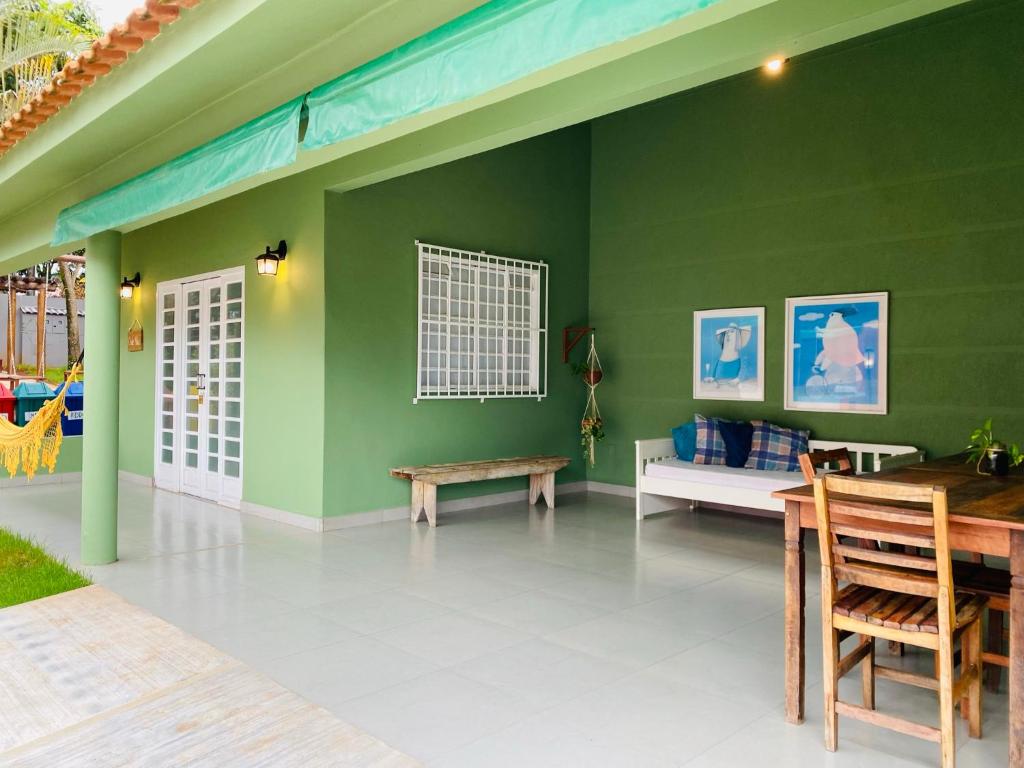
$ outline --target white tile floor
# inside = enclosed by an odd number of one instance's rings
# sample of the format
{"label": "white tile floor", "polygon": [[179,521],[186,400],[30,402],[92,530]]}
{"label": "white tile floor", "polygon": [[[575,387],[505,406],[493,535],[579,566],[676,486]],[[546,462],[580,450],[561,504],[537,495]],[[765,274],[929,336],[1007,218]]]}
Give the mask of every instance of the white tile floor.
{"label": "white tile floor", "polygon": [[[629,500],[600,496],[564,497],[553,514],[518,504],[446,516],[436,531],[402,522],[317,534],[241,515],[197,500],[124,484],[121,499],[121,562],[88,570],[96,581],[274,677],[278,681],[430,766],[643,766],[935,766],[938,762],[935,746],[845,720],[840,726],[840,752],[828,755],[821,746],[820,626],[809,603],[809,724],[789,727],[782,719],[782,534],[780,522],[708,512],[661,515],[636,526]],[[0,524],[34,535],[53,551],[78,561],[78,485],[52,485],[0,490]],[[985,739],[975,742],[958,731],[959,766],[1005,766],[1007,750],[1006,692],[985,698]],[[879,707],[935,723],[933,694],[881,681]],[[815,578],[813,552],[807,572]],[[921,656],[906,663],[930,663]]]}

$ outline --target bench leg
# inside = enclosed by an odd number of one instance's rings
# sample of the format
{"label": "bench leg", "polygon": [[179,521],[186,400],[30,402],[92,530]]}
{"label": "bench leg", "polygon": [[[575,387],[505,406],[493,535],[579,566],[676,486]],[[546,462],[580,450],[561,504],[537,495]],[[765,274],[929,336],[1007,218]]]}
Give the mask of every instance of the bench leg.
{"label": "bench leg", "polygon": [[530,474],[529,479],[529,503],[534,506],[542,495],[548,508],[554,508],[555,504],[554,485],[555,487],[555,474],[553,473]]}
{"label": "bench leg", "polygon": [[411,502],[411,520],[414,524],[421,519],[421,515],[425,514],[430,527],[436,527],[436,499],[437,485],[418,481],[412,481]]}

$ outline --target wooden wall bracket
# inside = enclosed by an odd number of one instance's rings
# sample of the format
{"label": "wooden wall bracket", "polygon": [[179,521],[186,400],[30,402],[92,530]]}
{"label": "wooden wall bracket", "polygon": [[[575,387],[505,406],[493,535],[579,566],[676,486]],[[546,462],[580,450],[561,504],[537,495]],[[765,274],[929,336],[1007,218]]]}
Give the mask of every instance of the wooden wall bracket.
{"label": "wooden wall bracket", "polygon": [[595,330],[593,327],[584,327],[567,327],[563,329],[563,353],[562,357],[563,363],[568,363],[571,350],[589,333]]}

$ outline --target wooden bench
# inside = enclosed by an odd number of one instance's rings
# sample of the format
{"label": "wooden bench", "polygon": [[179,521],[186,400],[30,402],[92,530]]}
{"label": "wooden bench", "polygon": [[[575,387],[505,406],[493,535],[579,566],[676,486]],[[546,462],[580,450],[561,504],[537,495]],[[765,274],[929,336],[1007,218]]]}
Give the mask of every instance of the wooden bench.
{"label": "wooden bench", "polygon": [[528,457],[392,468],[389,473],[393,477],[410,480],[412,484],[411,497],[411,520],[415,523],[425,514],[430,526],[436,526],[436,493],[438,485],[461,483],[529,475],[529,501],[532,506],[542,495],[549,509],[554,507],[555,472],[567,465],[571,459],[557,456],[534,456]]}

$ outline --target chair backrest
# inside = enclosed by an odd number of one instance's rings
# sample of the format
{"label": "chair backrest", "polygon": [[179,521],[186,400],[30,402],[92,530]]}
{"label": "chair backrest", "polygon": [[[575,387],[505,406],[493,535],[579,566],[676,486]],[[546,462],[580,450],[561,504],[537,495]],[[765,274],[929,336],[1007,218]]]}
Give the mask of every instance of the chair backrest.
{"label": "chair backrest", "polygon": [[[840,581],[907,594],[936,598],[938,602],[939,632],[949,631],[954,605],[954,592],[948,532],[948,506],[945,488],[913,484],[885,482],[829,474],[813,479],[823,574],[823,596],[835,604],[836,582]],[[870,549],[862,543],[875,541],[898,545],[896,550]],[[907,554],[897,549],[908,546],[917,547],[918,554]],[[933,555],[919,554],[928,550],[934,551]]]}
{"label": "chair backrest", "polygon": [[798,459],[805,481],[811,484],[818,473],[818,469],[825,469],[843,475],[854,475],[855,471],[848,448],[843,447],[829,450],[812,450],[799,456]]}

